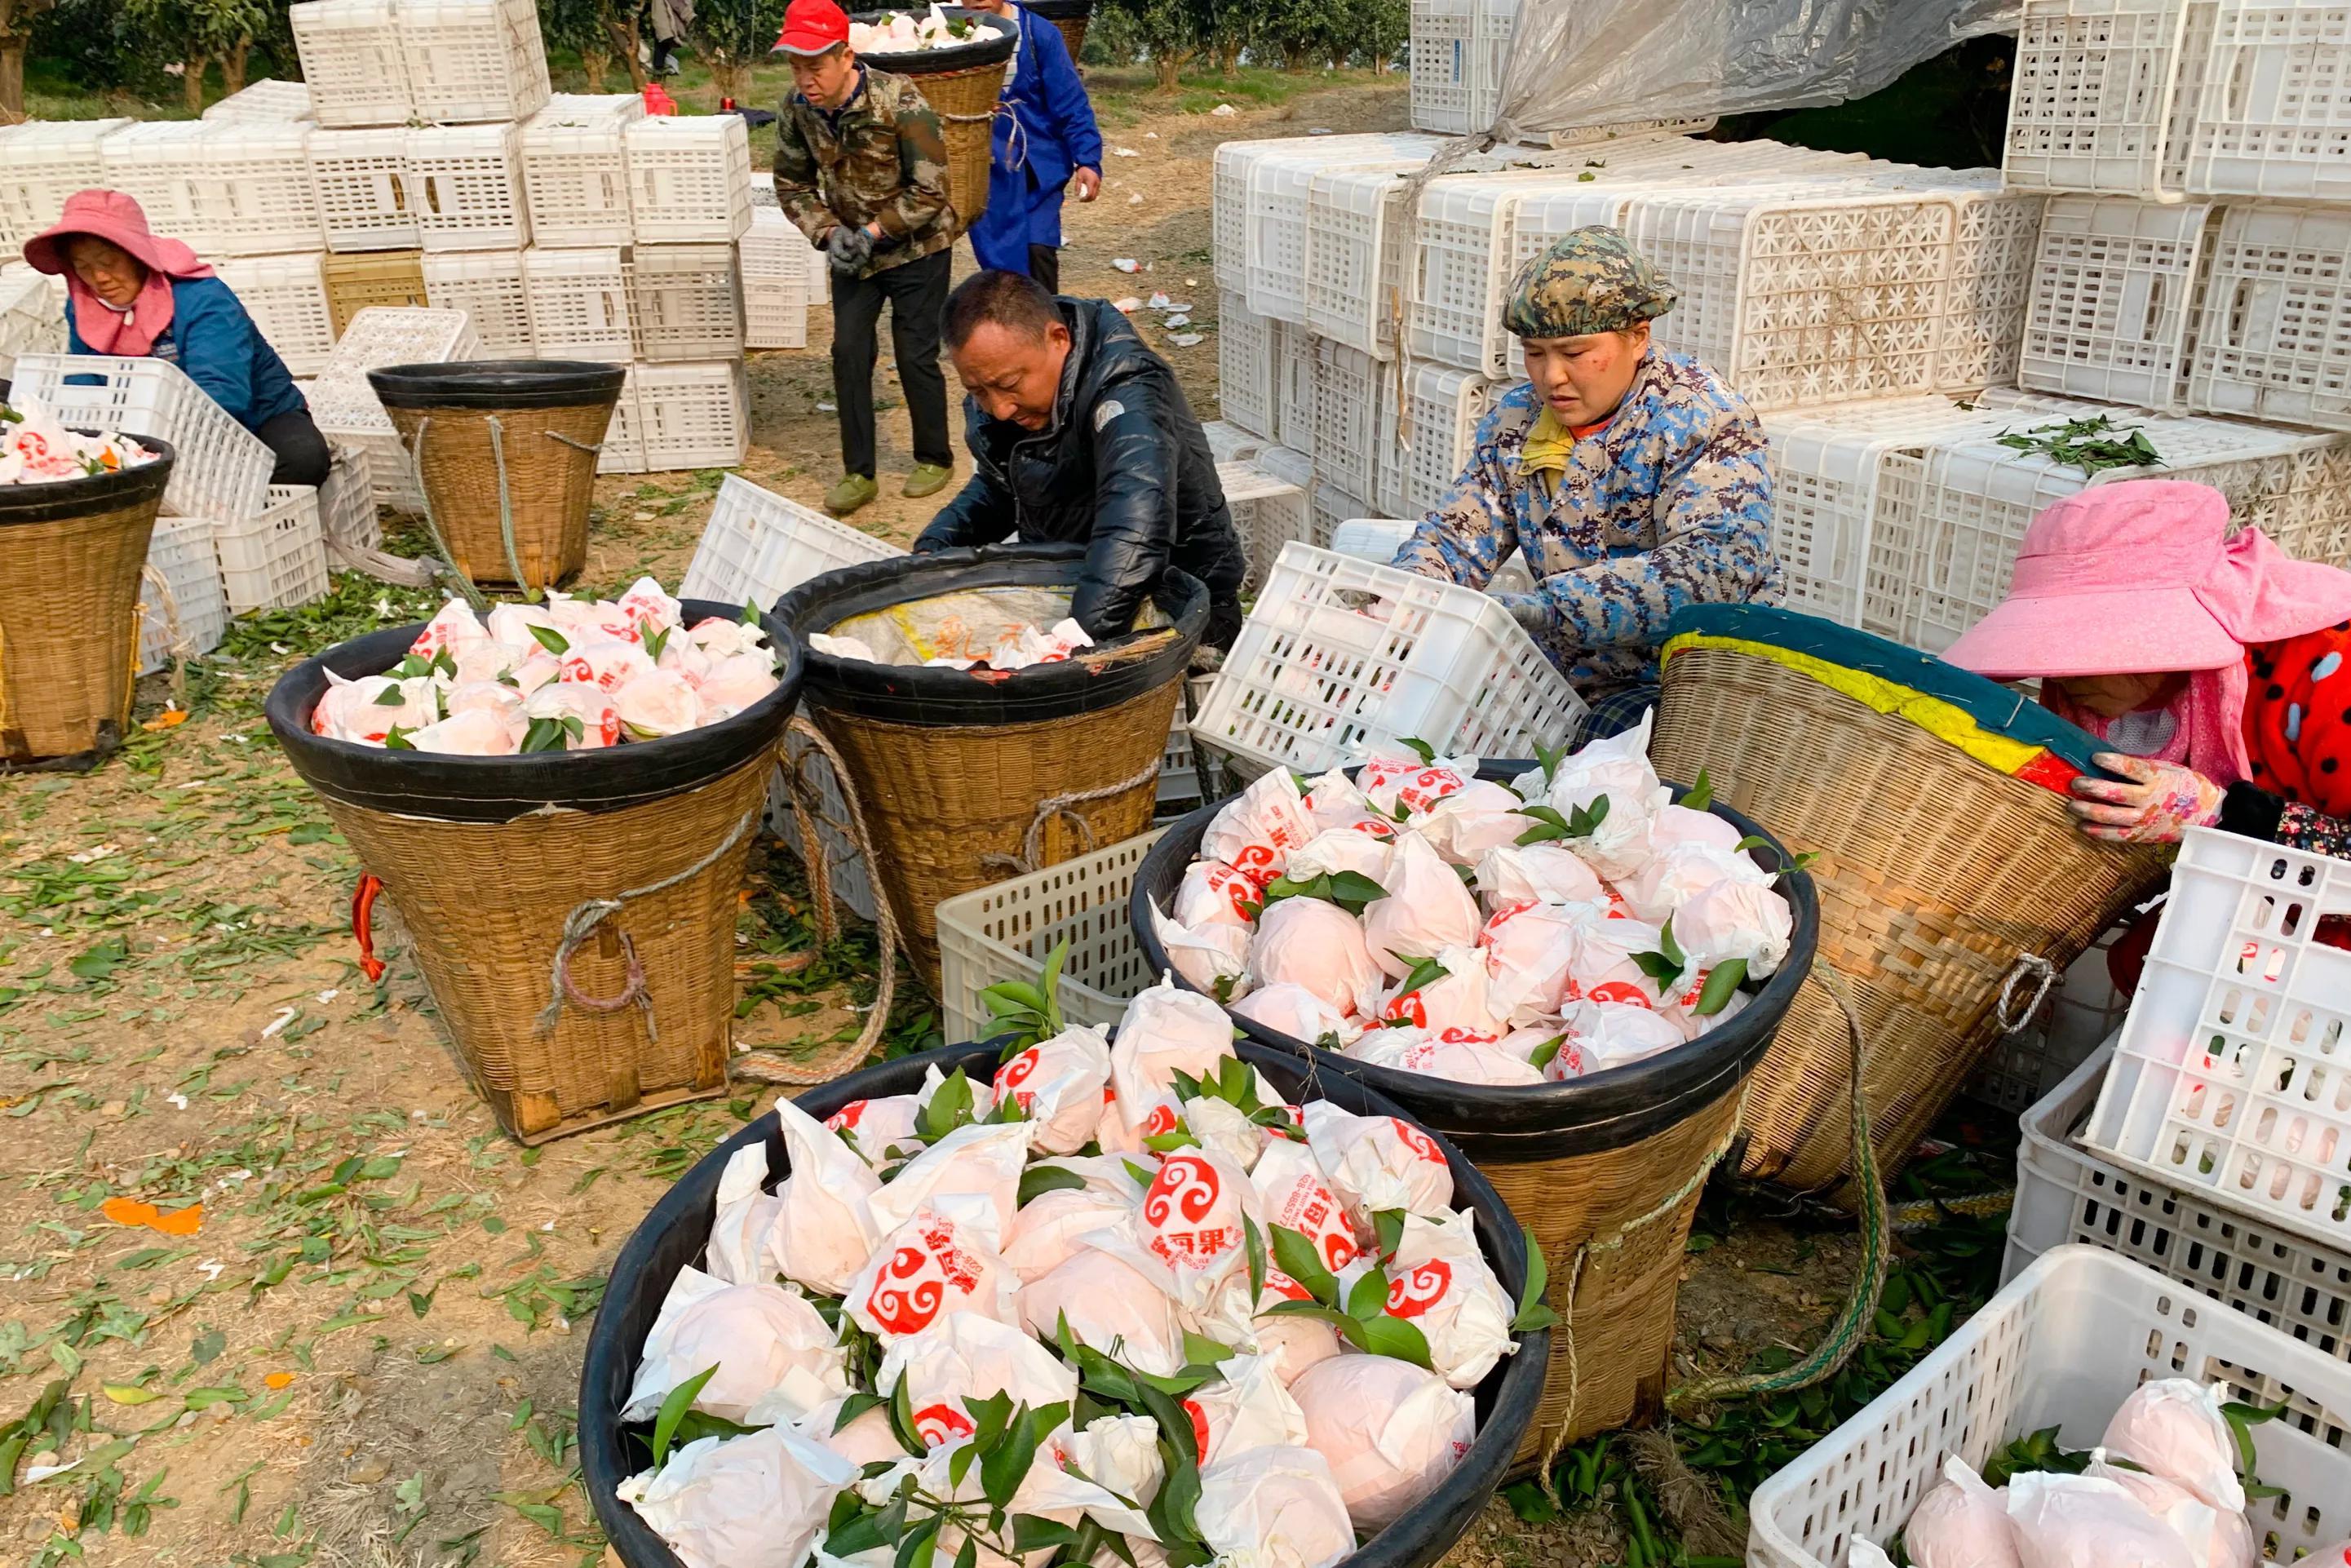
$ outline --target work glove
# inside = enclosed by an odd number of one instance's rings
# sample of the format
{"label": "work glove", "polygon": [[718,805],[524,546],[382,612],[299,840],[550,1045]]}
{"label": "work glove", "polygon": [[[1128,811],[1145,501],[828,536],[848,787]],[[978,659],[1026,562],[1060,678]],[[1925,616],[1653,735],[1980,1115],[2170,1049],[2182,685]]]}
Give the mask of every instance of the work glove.
{"label": "work glove", "polygon": [[1494,601],[1502,606],[1523,630],[1540,641],[1551,633],[1552,628],[1544,597],[1539,593],[1503,593],[1490,595]]}
{"label": "work glove", "polygon": [[854,274],[871,259],[874,246],[873,236],[861,225],[841,225],[835,226],[827,236],[825,248],[832,269],[844,274]]}
{"label": "work glove", "polygon": [[2176,843],[2187,826],[2211,826],[2219,821],[2226,791],[2214,781],[2184,766],[2105,751],[2093,757],[2097,766],[2125,778],[2126,782],[2079,776],[2073,780],[2071,808],[2087,835],[2108,841],[2132,843]]}

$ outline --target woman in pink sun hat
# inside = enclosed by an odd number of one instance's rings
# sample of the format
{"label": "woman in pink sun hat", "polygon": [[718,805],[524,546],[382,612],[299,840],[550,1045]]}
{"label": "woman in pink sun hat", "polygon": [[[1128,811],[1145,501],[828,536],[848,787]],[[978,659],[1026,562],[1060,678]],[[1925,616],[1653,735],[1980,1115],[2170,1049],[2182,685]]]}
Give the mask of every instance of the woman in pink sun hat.
{"label": "woman in pink sun hat", "polygon": [[318,486],[328,475],[332,457],[289,373],[229,287],[184,243],[154,235],[137,200],[120,191],[92,188],[69,196],[56,225],[24,242],[24,258],[36,270],[66,277],[68,348],[73,354],[157,358],[172,363],[276,454],[271,484]]}
{"label": "woman in pink sun hat", "polygon": [[2089,835],[2127,842],[2177,841],[2187,826],[2204,826],[2351,859],[2351,571],[2287,557],[2255,527],[2229,535],[2229,502],[2214,488],[2180,481],[2140,480],[2095,486],[2045,509],[2027,529],[2008,598],[1946,653],[1947,661],[1994,679],[2040,678],[2043,705],[2108,743],[2097,763],[2130,782],[2077,778],[2074,810]]}

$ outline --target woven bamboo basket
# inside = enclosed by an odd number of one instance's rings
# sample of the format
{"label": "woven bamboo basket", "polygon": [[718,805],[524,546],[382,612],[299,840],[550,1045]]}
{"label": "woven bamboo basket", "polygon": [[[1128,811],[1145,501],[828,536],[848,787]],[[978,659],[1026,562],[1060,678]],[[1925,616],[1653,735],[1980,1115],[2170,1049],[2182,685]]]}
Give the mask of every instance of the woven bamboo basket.
{"label": "woven bamboo basket", "polygon": [[176,454],[163,442],[141,435],[140,443],[161,453],[154,461],[125,471],[74,480],[0,487],[0,582],[24,591],[0,594],[0,771],[30,767],[87,767],[118,747],[130,722],[139,655],[141,571]]}
{"label": "woven bamboo basket", "polygon": [[1080,58],[1094,0],[1020,0],[1023,8],[1044,19],[1051,21],[1061,34],[1072,62],[1077,62]]}
{"label": "woven bamboo basket", "polygon": [[[738,895],[782,730],[798,695],[798,644],[769,627],[788,662],[777,692],[731,719],[683,735],[597,751],[478,758],[385,751],[312,736],[307,724],[329,665],[345,677],[383,670],[397,660],[419,628],[371,634],[296,667],[274,689],[266,709],[273,730],[398,914],[418,967],[469,1080],[513,1137],[530,1145],[726,1090],[736,998],[733,964]],[[688,619],[725,613],[726,606],[691,601]]]}
{"label": "woven bamboo basket", "polygon": [[[807,695],[810,717],[841,756],[874,845],[876,881],[908,948],[935,988],[939,977],[935,911],[940,901],[1143,832],[1155,810],[1157,773],[1192,651],[1206,622],[1207,590],[1194,579],[1171,570],[1153,597],[1165,624],[1081,652],[1070,661],[995,674],[873,664],[810,653]],[[1066,588],[1074,584],[1085,547],[1060,545],[949,550],[842,569],[803,583],[777,605],[776,619],[803,638],[852,619],[953,592],[996,588]]]}
{"label": "woven bamboo basket", "polygon": [[[1557,1445],[1654,1418],[1663,1411],[1684,1249],[1707,1177],[1732,1150],[1743,1090],[1793,998],[1805,995],[1819,915],[1808,875],[1791,868],[1781,883],[1794,918],[1788,959],[1736,1015],[1696,1040],[1625,1067],[1543,1087],[1473,1085],[1367,1064],[1235,1015],[1235,1025],[1255,1040],[1307,1059],[1324,1073],[1358,1079],[1458,1145],[1489,1178],[1540,1244],[1549,1268],[1548,1301],[1562,1321],[1552,1333],[1545,1395],[1517,1457],[1530,1462]],[[1152,912],[1169,908],[1220,804],[1209,804],[1169,826],[1136,871],[1130,902],[1134,938],[1149,973],[1173,969]],[[1758,824],[1716,800],[1712,810],[1758,842],[1752,857],[1768,870],[1790,869],[1791,856]],[[1531,764],[1488,762],[1480,776],[1499,781],[1521,774]]]}
{"label": "woven bamboo basket", "polygon": [[419,249],[364,254],[328,254],[320,264],[320,275],[327,295],[333,334],[339,340],[360,310],[372,307],[425,308],[428,304]]}
{"label": "woven bamboo basket", "polygon": [[368,375],[418,471],[428,521],[453,563],[472,580],[539,591],[569,580],[585,564],[589,513],[600,450],[624,379],[624,367],[552,361],[482,361],[389,367]]}
{"label": "woven bamboo basket", "polygon": [[[2032,998],[2031,958],[2064,972],[2126,905],[2145,895],[2163,868],[2157,851],[2104,844],[2080,834],[2061,794],[1986,766],[1907,719],[1882,713],[1782,664],[1729,648],[1685,647],[1667,661],[1651,757],[1663,773],[1707,768],[1719,797],[1763,822],[1794,851],[1812,851],[1821,904],[1820,959],[1845,977],[1868,1050],[1864,1078],[1876,1160],[1889,1182],[2001,1030],[2002,992]],[[1743,1174],[1853,1206],[1850,1124],[1851,1064],[1845,1020],[1819,987],[1797,996],[1749,1089]]]}
{"label": "woven bamboo basket", "polygon": [[[1018,42],[1010,21],[956,5],[944,8],[950,18],[975,21],[989,29],[987,39],[935,49],[870,56],[876,68],[911,78],[941,120],[948,154],[950,197],[962,231],[975,224],[987,205],[994,127],[1006,72]],[[857,20],[876,21],[882,13],[860,13]]]}

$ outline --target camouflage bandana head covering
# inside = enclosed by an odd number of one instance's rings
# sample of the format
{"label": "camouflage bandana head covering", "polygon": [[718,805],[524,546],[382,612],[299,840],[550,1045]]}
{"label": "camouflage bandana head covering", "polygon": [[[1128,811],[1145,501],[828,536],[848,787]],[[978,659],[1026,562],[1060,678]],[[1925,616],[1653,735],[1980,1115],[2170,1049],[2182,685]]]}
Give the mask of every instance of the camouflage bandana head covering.
{"label": "camouflage bandana head covering", "polygon": [[1614,227],[1594,225],[1573,230],[1557,239],[1518,273],[1503,316],[1506,329],[1518,337],[1545,340],[1625,329],[1669,312],[1677,301],[1677,293],[1648,263],[1635,254],[1625,233]]}

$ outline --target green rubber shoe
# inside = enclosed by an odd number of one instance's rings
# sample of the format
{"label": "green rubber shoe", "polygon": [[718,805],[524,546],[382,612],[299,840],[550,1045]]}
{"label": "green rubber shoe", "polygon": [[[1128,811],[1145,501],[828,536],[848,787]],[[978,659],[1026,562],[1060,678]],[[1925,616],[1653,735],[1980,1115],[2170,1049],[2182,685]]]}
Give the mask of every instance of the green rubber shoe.
{"label": "green rubber shoe", "polygon": [[943,489],[952,476],[952,467],[919,463],[908,476],[902,489],[902,496],[908,498],[919,498],[930,496]]}
{"label": "green rubber shoe", "polygon": [[860,475],[846,475],[824,496],[823,504],[828,511],[836,516],[846,516],[876,499],[879,493],[877,483],[872,477]]}

